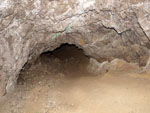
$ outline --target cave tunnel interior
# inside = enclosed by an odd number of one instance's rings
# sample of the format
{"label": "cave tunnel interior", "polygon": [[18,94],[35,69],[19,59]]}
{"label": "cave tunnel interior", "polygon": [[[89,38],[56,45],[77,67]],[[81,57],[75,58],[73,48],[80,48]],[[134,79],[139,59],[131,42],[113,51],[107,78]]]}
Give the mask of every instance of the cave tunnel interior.
{"label": "cave tunnel interior", "polygon": [[[53,51],[48,51],[41,54],[40,56],[34,63],[30,64],[27,63],[21,71],[17,81],[18,84],[23,84],[28,81],[30,81],[32,84],[35,78],[41,80],[41,77],[46,77],[44,76],[51,77],[62,77],[73,78],[77,78],[83,76],[89,76],[89,74],[87,70],[87,68],[89,61],[89,57],[85,55],[83,50],[74,45],[66,44],[62,44],[61,46],[57,48]],[[35,80],[36,82],[39,80]]]}

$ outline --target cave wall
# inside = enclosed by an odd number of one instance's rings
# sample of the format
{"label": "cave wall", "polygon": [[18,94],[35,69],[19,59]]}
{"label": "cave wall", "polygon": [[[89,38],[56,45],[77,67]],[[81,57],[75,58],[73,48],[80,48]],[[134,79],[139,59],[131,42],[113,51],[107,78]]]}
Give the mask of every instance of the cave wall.
{"label": "cave wall", "polygon": [[107,60],[111,60],[115,58],[122,58],[130,62],[136,62],[141,65],[145,65],[150,53],[150,0],[83,0],[0,0],[0,95],[4,95],[8,90],[9,92],[13,88],[19,73],[22,68],[27,61],[29,62],[36,58],[43,52],[47,51],[51,51],[58,47],[63,43],[75,44],[75,45],[84,50],[85,54],[93,57],[101,61]]}

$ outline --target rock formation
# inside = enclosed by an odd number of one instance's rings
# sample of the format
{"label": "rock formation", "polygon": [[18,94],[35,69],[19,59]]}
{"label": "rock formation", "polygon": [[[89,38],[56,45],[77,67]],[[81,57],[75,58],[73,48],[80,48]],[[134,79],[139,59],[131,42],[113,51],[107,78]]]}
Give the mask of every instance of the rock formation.
{"label": "rock formation", "polygon": [[146,73],[150,74],[150,57],[149,60],[148,60],[146,65],[143,69],[143,72]]}
{"label": "rock formation", "polygon": [[111,61],[112,62],[105,61],[101,63],[96,60],[97,59],[90,58],[90,60],[89,64],[87,68],[89,72],[95,75],[102,75],[108,72],[127,72],[132,73],[130,72],[134,73],[132,72],[136,73],[135,72],[139,73],[141,70],[139,66],[135,63],[129,63],[121,59],[117,59],[117,58]]}
{"label": "rock formation", "polygon": [[121,58],[129,62],[135,62],[142,66],[146,64],[150,51],[150,0],[0,0],[0,90],[0,95],[4,95],[8,91],[13,88],[16,81],[19,73],[25,63],[29,62],[36,58],[42,53],[47,51],[51,51],[58,47],[64,43],[74,44],[78,47],[84,50],[85,54],[97,59],[99,61],[112,60],[115,58]]}
{"label": "rock formation", "polygon": [[96,59],[90,58],[89,64],[87,68],[87,71],[92,74],[97,75],[101,74],[102,75],[106,73],[107,71],[108,73],[109,67],[109,62],[108,61],[104,61],[103,63],[98,62]]}

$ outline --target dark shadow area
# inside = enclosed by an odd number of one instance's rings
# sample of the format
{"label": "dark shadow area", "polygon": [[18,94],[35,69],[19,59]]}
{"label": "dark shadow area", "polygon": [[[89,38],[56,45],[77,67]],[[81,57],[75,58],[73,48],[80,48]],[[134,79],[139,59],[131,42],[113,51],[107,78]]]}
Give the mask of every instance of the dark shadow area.
{"label": "dark shadow area", "polygon": [[76,77],[79,76],[81,76],[82,73],[84,77],[84,73],[86,73],[87,69],[88,68],[86,68],[89,62],[89,56],[88,58],[85,54],[84,56],[84,51],[81,49],[80,49],[74,45],[64,44],[62,45],[58,48],[51,52],[51,51],[41,54],[40,59],[41,59],[46,63],[50,62],[49,63],[49,65],[52,65],[53,70],[55,70],[60,73],[60,72],[66,75],[67,76],[72,76],[72,75]]}
{"label": "dark shadow area", "polygon": [[64,44],[62,45],[53,51],[51,52],[47,52],[42,54],[42,56],[45,55],[49,54],[55,57],[60,59],[61,60],[69,59],[70,58],[74,58],[78,59],[87,60],[88,58],[88,57],[84,55],[84,51],[81,49],[80,49],[76,46],[74,45]]}

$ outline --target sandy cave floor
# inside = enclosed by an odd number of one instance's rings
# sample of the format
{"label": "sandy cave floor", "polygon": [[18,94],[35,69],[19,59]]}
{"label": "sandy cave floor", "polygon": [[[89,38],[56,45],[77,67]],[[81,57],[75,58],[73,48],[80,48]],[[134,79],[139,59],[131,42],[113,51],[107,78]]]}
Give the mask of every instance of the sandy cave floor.
{"label": "sandy cave floor", "polygon": [[88,63],[88,58],[83,55],[82,56],[82,52],[77,50],[73,47],[75,49],[70,50],[66,48],[62,48],[67,51],[67,58],[65,54],[59,50],[55,53],[42,55],[35,63],[34,65],[28,66],[21,72],[16,89],[13,93],[7,95],[0,103],[0,113],[150,113],[150,75],[124,72],[109,72],[103,76],[99,75],[100,76],[95,76],[90,74],[86,71],[86,67]]}

